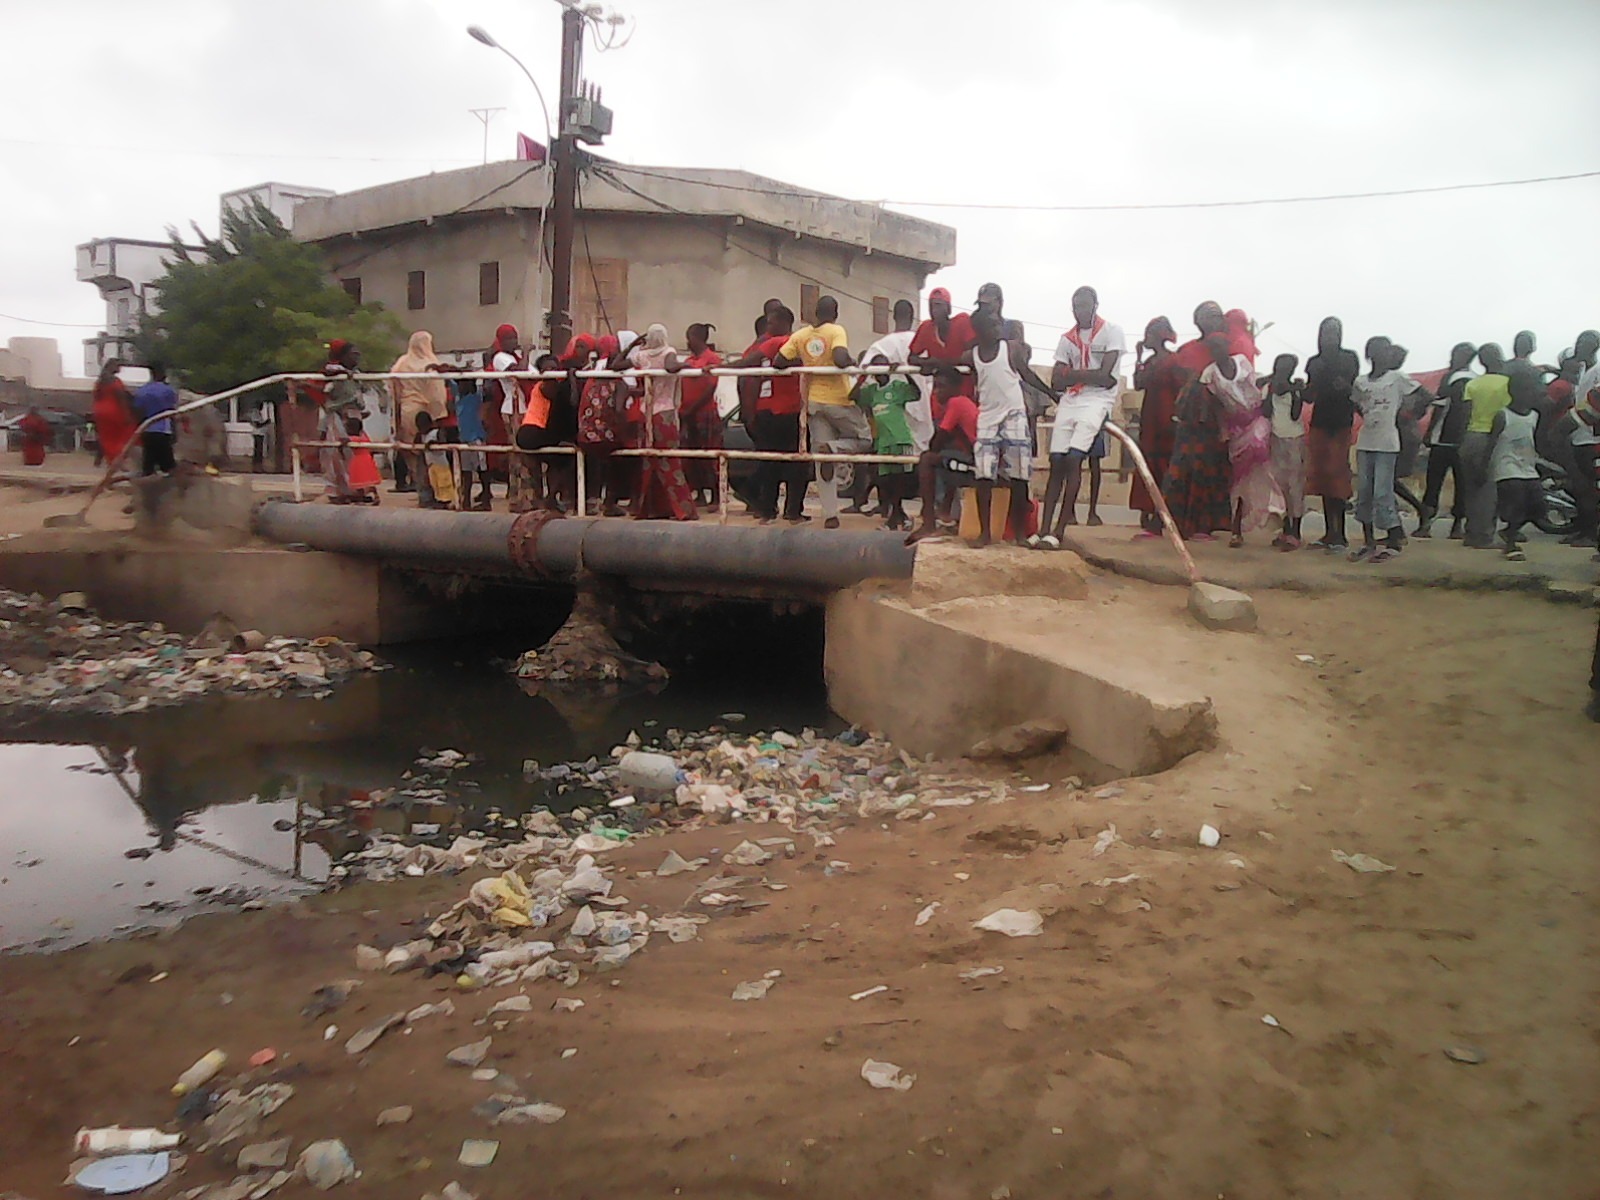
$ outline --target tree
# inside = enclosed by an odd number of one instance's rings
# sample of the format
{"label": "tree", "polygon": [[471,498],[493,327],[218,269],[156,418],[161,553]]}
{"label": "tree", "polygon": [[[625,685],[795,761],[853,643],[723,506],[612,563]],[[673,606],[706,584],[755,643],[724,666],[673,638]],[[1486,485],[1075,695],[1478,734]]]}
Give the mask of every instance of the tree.
{"label": "tree", "polygon": [[147,361],[159,358],[180,374],[186,386],[207,395],[279,372],[317,370],[325,360],[327,342],[337,337],[356,343],[369,365],[388,364],[404,345],[405,335],[399,320],[379,304],[358,305],[328,277],[322,256],[315,247],[295,241],[281,221],[257,198],[248,206],[224,211],[220,238],[208,238],[195,227],[203,248],[195,255],[171,227],[172,253],[166,273],[157,283],[161,299],[160,312],[142,317],[136,345]]}

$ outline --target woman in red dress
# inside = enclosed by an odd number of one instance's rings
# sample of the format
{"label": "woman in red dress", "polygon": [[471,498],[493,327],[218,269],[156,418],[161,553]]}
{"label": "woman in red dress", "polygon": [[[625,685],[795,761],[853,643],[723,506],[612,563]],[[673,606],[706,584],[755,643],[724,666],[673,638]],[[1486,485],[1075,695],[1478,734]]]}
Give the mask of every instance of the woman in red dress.
{"label": "woman in red dress", "polygon": [[[724,443],[722,422],[716,399],[718,379],[709,375],[682,378],[680,412],[681,444],[685,449],[721,449]],[[684,472],[693,494],[705,507],[716,507],[718,500],[718,474],[715,460],[709,459],[686,460]],[[710,344],[710,336],[715,326],[698,323],[689,326],[686,335],[689,356],[683,364],[686,368],[706,369],[721,365],[724,359]]]}
{"label": "woman in red dress", "polygon": [[[629,391],[624,381],[596,378],[584,380],[578,408],[577,445],[585,460],[587,487],[594,498],[588,501],[589,510],[605,516],[622,516],[619,501],[627,489],[623,485],[623,476],[632,460],[618,460],[612,456],[624,444],[624,411]],[[596,367],[615,370],[620,368],[620,342],[616,336],[607,334],[598,338]]]}
{"label": "woman in red dress", "polygon": [[[667,375],[642,378],[646,445],[660,450],[681,447],[678,407],[679,380],[675,377],[682,364],[670,344],[665,326],[652,324],[643,339],[633,347],[628,356],[630,366],[646,370],[666,370]],[[698,515],[684,473],[681,459],[654,456],[642,459],[639,489],[634,499],[632,516],[636,519],[696,520]]]}
{"label": "woman in red dress", "polygon": [[118,375],[122,365],[119,359],[111,358],[105,363],[93,388],[91,415],[102,460],[109,467],[113,466],[124,453],[133,437],[137,422],[134,416],[130,395]]}
{"label": "woman in red dress", "polygon": [[47,449],[52,439],[53,433],[51,426],[36,407],[29,409],[19,423],[18,427],[21,437],[22,461],[24,466],[40,466],[44,463]]}
{"label": "woman in red dress", "polygon": [[[1176,405],[1187,376],[1170,349],[1170,343],[1176,341],[1176,334],[1168,318],[1161,316],[1150,321],[1136,350],[1136,363],[1133,375],[1134,387],[1143,391],[1138,442],[1158,489],[1165,480],[1173,453]],[[1161,521],[1156,503],[1140,475],[1134,475],[1129,505],[1140,512],[1141,538],[1160,536]]]}

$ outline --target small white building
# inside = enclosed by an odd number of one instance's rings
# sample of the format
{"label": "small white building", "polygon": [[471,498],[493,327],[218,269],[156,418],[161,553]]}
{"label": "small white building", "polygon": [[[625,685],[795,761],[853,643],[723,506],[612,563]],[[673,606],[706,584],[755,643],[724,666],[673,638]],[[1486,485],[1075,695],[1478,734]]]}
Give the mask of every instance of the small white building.
{"label": "small white building", "polygon": [[[159,291],[155,283],[165,274],[172,251],[172,242],[113,237],[95,239],[77,246],[77,279],[96,286],[106,304],[105,330],[84,341],[84,372],[95,378],[107,360],[114,357],[131,363],[138,361],[133,341],[142,314],[159,312]],[[269,182],[227,193],[219,198],[219,216],[259,198],[284,225],[292,228],[296,208],[307,200],[332,196],[328,189]],[[185,245],[190,252],[203,253],[202,247]]]}

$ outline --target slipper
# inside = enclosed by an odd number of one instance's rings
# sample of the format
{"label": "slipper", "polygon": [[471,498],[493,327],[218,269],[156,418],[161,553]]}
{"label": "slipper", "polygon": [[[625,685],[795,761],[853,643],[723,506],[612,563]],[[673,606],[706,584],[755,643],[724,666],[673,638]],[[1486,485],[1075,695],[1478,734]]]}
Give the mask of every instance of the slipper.
{"label": "slipper", "polygon": [[1514,549],[1505,553],[1504,557],[1505,561],[1518,562],[1528,561],[1526,553],[1519,549]]}
{"label": "slipper", "polygon": [[1041,540],[1038,534],[1033,534],[1027,538],[1024,544],[1029,548],[1038,550],[1041,546]]}
{"label": "slipper", "polygon": [[1061,543],[1059,539],[1052,535],[1045,535],[1039,539],[1039,548],[1051,551],[1057,551],[1061,549]]}
{"label": "slipper", "polygon": [[1378,547],[1368,546],[1364,546],[1348,555],[1348,561],[1355,563],[1365,562],[1375,557],[1378,552]]}
{"label": "slipper", "polygon": [[1147,530],[1142,530],[1134,535],[1134,540],[1144,540],[1160,538],[1162,535],[1158,532]]}
{"label": "slipper", "polygon": [[1374,550],[1367,559],[1368,562],[1375,565],[1387,562],[1399,556],[1399,551],[1387,546],[1382,546]]}

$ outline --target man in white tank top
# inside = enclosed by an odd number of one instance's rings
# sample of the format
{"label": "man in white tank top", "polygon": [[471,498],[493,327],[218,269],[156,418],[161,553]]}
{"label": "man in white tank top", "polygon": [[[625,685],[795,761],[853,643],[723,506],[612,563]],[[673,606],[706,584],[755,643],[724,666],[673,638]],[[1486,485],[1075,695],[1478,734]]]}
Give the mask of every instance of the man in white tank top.
{"label": "man in white tank top", "polygon": [[1020,345],[1012,345],[1001,339],[1002,322],[993,312],[981,308],[972,318],[978,341],[963,360],[973,368],[978,400],[978,424],[974,455],[980,535],[974,545],[982,548],[992,542],[991,500],[995,482],[1005,482],[1011,491],[1010,518],[1014,540],[1022,544],[1027,536],[1028,490],[1032,467],[1029,421],[1022,383],[1024,377],[1042,390],[1056,394],[1034,374]]}
{"label": "man in white tank top", "polygon": [[1538,375],[1528,371],[1516,371],[1510,377],[1510,404],[1494,416],[1489,437],[1490,472],[1496,487],[1499,515],[1504,524],[1502,533],[1504,557],[1510,561],[1524,561],[1526,557],[1519,544],[1519,534],[1524,525],[1543,513],[1543,492],[1537,469],[1535,438],[1538,416],[1533,407],[1541,387]]}

